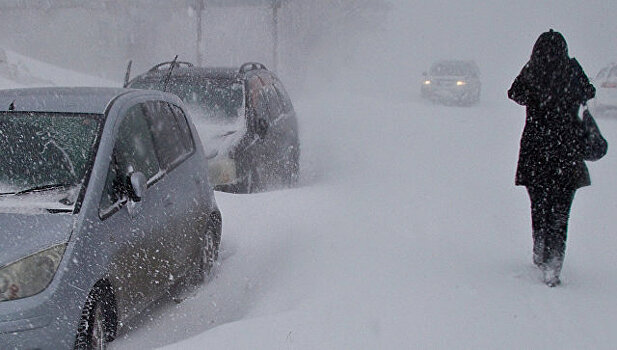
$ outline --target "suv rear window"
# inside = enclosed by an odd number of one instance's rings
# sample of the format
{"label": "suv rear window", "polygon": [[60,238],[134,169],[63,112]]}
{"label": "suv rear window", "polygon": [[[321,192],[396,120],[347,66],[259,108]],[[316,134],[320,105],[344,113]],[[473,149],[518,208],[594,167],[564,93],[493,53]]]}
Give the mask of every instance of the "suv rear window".
{"label": "suv rear window", "polygon": [[[193,116],[200,119],[218,123],[234,123],[239,117],[244,115],[244,85],[241,81],[225,79],[189,78],[182,77],[171,79],[166,90],[180,97],[190,110]],[[164,84],[160,80],[152,81],[147,81],[137,81],[130,86],[133,88],[138,88],[159,90],[163,90]]]}

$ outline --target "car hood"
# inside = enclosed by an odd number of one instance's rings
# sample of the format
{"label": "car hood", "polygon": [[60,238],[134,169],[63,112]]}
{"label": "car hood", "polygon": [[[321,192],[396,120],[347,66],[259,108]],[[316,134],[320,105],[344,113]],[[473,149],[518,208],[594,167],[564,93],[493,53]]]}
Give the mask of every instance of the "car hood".
{"label": "car hood", "polygon": [[0,240],[1,244],[0,255],[0,267],[8,264],[27,256],[55,245],[67,242],[70,236],[74,218],[74,215],[45,214],[27,215],[29,214],[18,214],[0,213]]}
{"label": "car hood", "polygon": [[207,154],[209,153],[216,152],[217,154],[216,158],[223,157],[227,157],[232,149],[240,142],[246,133],[246,123],[244,118],[238,118],[234,123],[225,123],[221,124],[217,123],[213,123],[206,120],[193,120],[197,131]]}

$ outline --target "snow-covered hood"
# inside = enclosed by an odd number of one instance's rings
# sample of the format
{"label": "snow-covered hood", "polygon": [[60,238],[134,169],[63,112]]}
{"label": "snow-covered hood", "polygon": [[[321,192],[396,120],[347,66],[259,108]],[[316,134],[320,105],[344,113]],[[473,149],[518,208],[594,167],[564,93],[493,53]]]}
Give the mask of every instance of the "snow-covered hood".
{"label": "snow-covered hood", "polygon": [[[47,191],[30,193],[22,195],[8,195],[0,196],[0,214],[44,214],[52,211],[69,213],[73,211],[75,206],[75,201],[79,193],[81,187],[77,186],[67,189],[58,189]],[[5,189],[1,185],[0,188]]]}
{"label": "snow-covered hood", "polygon": [[21,214],[0,213],[0,240],[1,244],[0,253],[0,267],[27,256],[55,245],[67,242],[70,236],[73,222],[73,215],[49,214],[37,214],[33,215]]}

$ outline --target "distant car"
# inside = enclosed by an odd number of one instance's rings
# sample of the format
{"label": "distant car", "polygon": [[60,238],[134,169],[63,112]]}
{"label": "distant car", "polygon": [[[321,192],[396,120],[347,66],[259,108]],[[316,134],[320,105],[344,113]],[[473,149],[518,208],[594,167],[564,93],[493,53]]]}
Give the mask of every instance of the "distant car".
{"label": "distant car", "polygon": [[278,185],[293,185],[297,183],[299,175],[300,145],[298,133],[298,123],[293,105],[281,81],[263,65],[258,63],[247,63],[238,68],[219,68],[197,67],[187,62],[164,62],[126,83],[128,87],[146,89],[165,90],[179,96],[189,108],[207,151],[218,153],[210,162],[209,174],[211,180],[217,190],[245,193],[254,192]]}
{"label": "distant car", "polygon": [[428,72],[424,72],[421,87],[421,96],[432,101],[447,104],[471,105],[479,102],[480,98],[481,85],[479,68],[474,61],[452,60],[437,61],[431,66]]}
{"label": "distant car", "polygon": [[108,88],[39,88],[41,89],[0,90],[0,153],[0,226],[0,349],[103,349],[114,337],[119,327],[165,293],[179,281],[199,281],[211,268],[217,256],[221,233],[221,215],[204,171],[207,163],[200,141],[180,99],[172,94],[151,91]]}
{"label": "distant car", "polygon": [[612,63],[600,70],[596,77],[593,79],[593,83],[596,89],[596,96],[590,103],[594,110],[601,113],[606,111],[613,110],[613,111],[617,110],[617,63]]}

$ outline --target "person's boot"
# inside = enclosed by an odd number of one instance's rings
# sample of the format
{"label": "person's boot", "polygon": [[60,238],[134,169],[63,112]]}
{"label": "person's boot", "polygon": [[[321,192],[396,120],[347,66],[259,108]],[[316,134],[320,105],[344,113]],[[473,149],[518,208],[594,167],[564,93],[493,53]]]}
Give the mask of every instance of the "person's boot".
{"label": "person's boot", "polygon": [[549,267],[548,267],[544,269],[544,280],[545,284],[549,287],[553,287],[557,286],[561,284],[559,277],[555,272],[555,270]]}
{"label": "person's boot", "polygon": [[546,265],[543,270],[544,276],[544,281],[548,287],[553,287],[557,286],[561,284],[560,278],[559,278],[562,265],[562,260],[556,257],[550,260]]}

